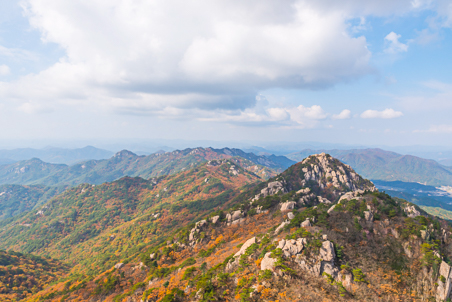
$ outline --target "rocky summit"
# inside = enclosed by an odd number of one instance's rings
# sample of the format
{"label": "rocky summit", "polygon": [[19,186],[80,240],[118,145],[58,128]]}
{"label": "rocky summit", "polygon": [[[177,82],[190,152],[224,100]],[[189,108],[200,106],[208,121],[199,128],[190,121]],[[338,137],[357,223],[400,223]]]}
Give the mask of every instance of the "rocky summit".
{"label": "rocky summit", "polygon": [[[94,187],[88,188],[74,199],[67,193],[61,201],[56,197],[47,207],[43,215],[25,216],[24,221],[32,226],[27,230],[18,225],[9,226],[7,238],[28,234],[33,238],[33,247],[40,253],[48,253],[62,261],[70,248],[85,258],[71,256],[73,268],[70,274],[42,290],[22,295],[28,301],[223,301],[448,301],[451,297],[452,275],[452,229],[449,222],[427,214],[415,205],[378,191],[372,183],[359,175],[349,166],[325,153],[310,156],[267,181],[262,181],[235,162],[211,160],[203,165],[170,177]],[[119,209],[128,216],[122,224],[119,219],[104,232],[96,233],[101,226],[109,227],[103,220],[92,220],[97,228],[75,227],[77,221],[87,221],[96,215],[92,210],[85,213],[84,203],[91,209]],[[36,247],[40,227],[47,228],[51,236]],[[62,215],[54,218],[57,224],[48,221],[56,204]],[[16,245],[18,249],[31,246],[23,243]],[[52,244],[52,237],[64,238]]]}

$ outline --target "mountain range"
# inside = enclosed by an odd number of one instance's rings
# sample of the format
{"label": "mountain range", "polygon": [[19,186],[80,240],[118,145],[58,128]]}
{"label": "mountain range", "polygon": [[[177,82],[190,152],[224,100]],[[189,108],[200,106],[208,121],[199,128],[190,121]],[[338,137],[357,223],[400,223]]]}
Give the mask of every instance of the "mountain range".
{"label": "mountain range", "polygon": [[51,163],[68,164],[73,164],[82,161],[93,159],[105,159],[112,156],[113,152],[107,150],[96,148],[92,146],[88,146],[81,148],[70,149],[50,147],[40,149],[26,148],[5,150],[7,149],[0,150],[0,165],[13,163],[14,162],[24,160],[28,160],[32,158],[38,158],[45,162]]}
{"label": "mountain range", "polygon": [[356,171],[368,179],[390,181],[400,181],[413,183],[416,182],[433,186],[452,186],[452,167],[444,166],[433,160],[430,160],[410,155],[403,155],[393,152],[377,149],[332,150],[317,150],[305,149],[305,150],[287,155],[287,157],[295,161],[301,160],[309,155],[318,153],[325,152],[352,166]]}
{"label": "mountain range", "polygon": [[[99,185],[82,184],[64,191],[25,215],[17,216],[0,229],[0,248],[14,250],[7,253],[0,251],[0,279],[1,285],[0,300],[49,301],[298,301],[418,301],[423,300],[444,301],[450,298],[452,268],[448,262],[452,257],[452,228],[447,222],[427,214],[415,205],[378,191],[372,183],[359,175],[349,166],[327,154],[317,154],[307,158],[266,181],[241,166],[236,158],[210,159],[198,165],[173,174],[143,179],[139,177],[126,177]],[[37,278],[35,289],[22,278],[28,275]],[[52,278],[35,268],[52,272]]]}
{"label": "mountain range", "polygon": [[198,148],[179,151],[156,153],[146,156],[139,156],[127,150],[120,151],[109,159],[84,161],[70,166],[63,164],[50,164],[36,158],[7,165],[0,166],[0,184],[16,184],[31,185],[40,184],[50,186],[68,185],[73,186],[83,183],[98,184],[115,180],[125,176],[148,178],[176,173],[212,159],[236,158],[242,166],[263,178],[268,178],[282,171],[294,162],[282,156],[258,156],[251,153],[246,153],[238,149],[229,149]]}

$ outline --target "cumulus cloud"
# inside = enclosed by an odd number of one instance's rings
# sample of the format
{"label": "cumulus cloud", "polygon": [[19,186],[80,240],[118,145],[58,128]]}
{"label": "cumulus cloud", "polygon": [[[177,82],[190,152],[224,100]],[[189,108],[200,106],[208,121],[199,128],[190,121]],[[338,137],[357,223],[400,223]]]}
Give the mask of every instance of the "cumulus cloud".
{"label": "cumulus cloud", "polygon": [[401,35],[394,33],[396,32],[391,32],[384,38],[387,43],[387,46],[384,51],[387,53],[394,54],[402,52],[407,52],[408,50],[408,44],[401,43],[399,40],[401,37]]}
{"label": "cumulus cloud", "polygon": [[206,115],[199,119],[203,121],[227,122],[229,123],[247,125],[270,125],[268,124],[289,128],[312,128],[317,126],[319,121],[326,119],[328,115],[319,105],[307,106],[300,105],[296,107],[272,107],[264,109],[258,109],[259,106],[236,112],[232,111],[224,111]]}
{"label": "cumulus cloud", "polygon": [[4,65],[0,65],[0,76],[4,76],[10,74],[10,69],[7,65],[3,64]]}
{"label": "cumulus cloud", "polygon": [[[32,27],[40,31],[43,41],[57,44],[67,53],[57,63],[39,73],[27,75],[14,82],[0,83],[0,96],[6,98],[49,102],[57,99],[62,102],[105,107],[118,105],[119,112],[156,112],[172,107],[176,108],[193,107],[204,110],[243,109],[255,106],[254,97],[260,90],[277,87],[298,89],[326,87],[373,72],[369,66],[370,54],[365,37],[349,34],[349,19],[370,9],[353,1],[346,8],[324,2],[320,4],[305,0],[261,1],[232,2],[228,1],[160,0],[152,1],[93,0],[88,2],[76,0],[66,3],[56,0],[24,0],[23,7]],[[355,5],[363,6],[356,12]]]}
{"label": "cumulus cloud", "polygon": [[342,120],[343,119],[350,119],[351,117],[351,111],[347,109],[346,109],[342,111],[339,114],[335,114],[331,117],[334,119]]}
{"label": "cumulus cloud", "polygon": [[403,116],[403,113],[399,111],[396,111],[391,108],[387,109],[383,110],[384,111],[371,110],[367,110],[363,112],[360,116],[361,118],[366,119],[378,118],[385,119],[390,119],[399,117]]}

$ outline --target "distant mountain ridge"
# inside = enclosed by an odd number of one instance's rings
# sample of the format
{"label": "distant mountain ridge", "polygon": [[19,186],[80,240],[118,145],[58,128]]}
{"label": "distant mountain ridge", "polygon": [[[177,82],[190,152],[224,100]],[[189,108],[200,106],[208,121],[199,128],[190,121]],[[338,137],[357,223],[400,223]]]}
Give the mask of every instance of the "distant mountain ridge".
{"label": "distant mountain ridge", "polygon": [[312,154],[323,152],[327,153],[350,165],[360,174],[369,179],[376,180],[392,181],[417,182],[433,186],[452,185],[452,168],[444,166],[433,160],[425,159],[410,155],[403,155],[393,152],[377,149],[332,150],[315,150],[308,149],[287,155],[287,157],[293,160],[300,160]]}
{"label": "distant mountain ridge", "polygon": [[53,186],[58,185],[77,185],[82,183],[99,184],[116,180],[125,176],[148,178],[158,176],[173,174],[193,167],[209,160],[234,158],[241,166],[263,178],[270,178],[295,163],[283,156],[258,156],[252,153],[246,153],[241,150],[225,148],[221,149],[205,148],[196,148],[160,153],[155,153],[148,156],[139,156],[132,152],[125,150],[118,152],[108,159],[102,160],[91,160],[78,163],[70,166],[62,164],[51,164],[36,158],[7,165],[0,166],[0,184],[20,184],[25,185],[40,184]]}
{"label": "distant mountain ridge", "polygon": [[8,164],[12,162],[26,160],[33,158],[38,158],[45,162],[63,164],[73,164],[85,160],[93,159],[97,160],[109,158],[113,155],[113,152],[107,150],[96,148],[92,146],[85,146],[87,147],[73,149],[57,148],[51,147],[42,149],[24,148],[5,150],[0,150],[0,164]]}

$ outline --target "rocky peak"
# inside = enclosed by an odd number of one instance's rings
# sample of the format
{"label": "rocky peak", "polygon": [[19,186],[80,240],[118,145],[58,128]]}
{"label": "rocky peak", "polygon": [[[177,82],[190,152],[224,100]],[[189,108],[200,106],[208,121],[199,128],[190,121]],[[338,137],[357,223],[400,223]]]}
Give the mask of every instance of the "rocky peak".
{"label": "rocky peak", "polygon": [[294,191],[303,199],[301,203],[305,204],[310,200],[315,199],[322,203],[333,203],[339,199],[344,194],[351,193],[356,194],[368,191],[372,192],[377,190],[371,181],[364,179],[353,170],[350,166],[345,164],[325,153],[313,155],[294,165],[278,176],[267,183],[267,187],[263,188],[259,194],[255,196],[252,200],[257,200],[260,198],[277,194],[281,192],[282,194]]}
{"label": "rocky peak", "polygon": [[118,158],[127,157],[132,157],[137,156],[136,154],[130,151],[126,150],[123,150],[118,152],[113,156]]}
{"label": "rocky peak", "polygon": [[301,181],[302,187],[309,186],[314,184],[318,185],[321,189],[332,188],[333,186],[333,192],[334,190],[337,196],[341,191],[375,191],[376,189],[372,182],[364,179],[353,170],[349,165],[345,164],[325,153],[313,155],[303,160],[300,164],[303,178]]}

